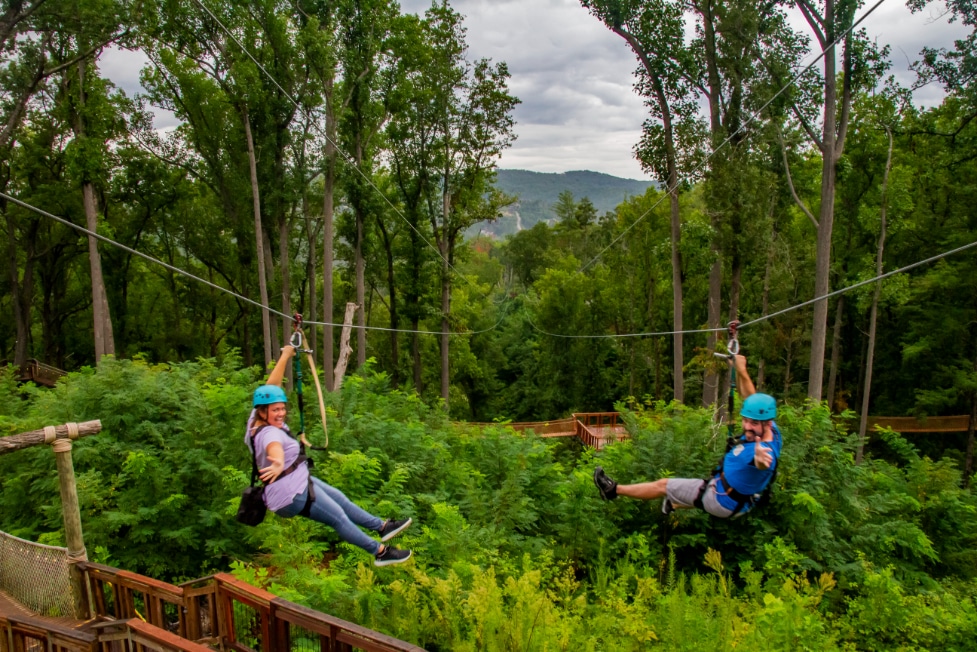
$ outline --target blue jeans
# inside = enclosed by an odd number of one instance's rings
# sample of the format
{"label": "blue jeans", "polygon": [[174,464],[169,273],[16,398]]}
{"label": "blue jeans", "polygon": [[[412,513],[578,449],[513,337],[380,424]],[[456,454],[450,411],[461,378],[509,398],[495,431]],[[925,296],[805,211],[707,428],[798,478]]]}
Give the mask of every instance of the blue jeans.
{"label": "blue jeans", "polygon": [[[312,482],[315,489],[315,501],[312,505],[309,517],[317,522],[325,524],[335,529],[342,539],[361,548],[374,555],[379,551],[380,543],[362,532],[357,526],[376,531],[381,527],[383,520],[370,514],[350,501],[342,492],[312,476]],[[291,504],[276,511],[277,515],[288,518],[298,515],[303,509],[307,501],[308,489],[295,496]]]}

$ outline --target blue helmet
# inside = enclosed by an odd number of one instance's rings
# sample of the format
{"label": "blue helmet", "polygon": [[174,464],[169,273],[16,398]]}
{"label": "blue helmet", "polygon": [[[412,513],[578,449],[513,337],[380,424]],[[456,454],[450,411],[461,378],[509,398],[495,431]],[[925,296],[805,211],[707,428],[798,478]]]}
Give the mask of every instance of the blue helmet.
{"label": "blue helmet", "polygon": [[772,396],[762,393],[754,393],[746,398],[743,402],[741,409],[740,416],[759,421],[765,421],[774,419],[777,414],[776,400]]}
{"label": "blue helmet", "polygon": [[283,389],[276,385],[262,385],[255,390],[253,397],[253,407],[278,403],[287,403],[287,397]]}

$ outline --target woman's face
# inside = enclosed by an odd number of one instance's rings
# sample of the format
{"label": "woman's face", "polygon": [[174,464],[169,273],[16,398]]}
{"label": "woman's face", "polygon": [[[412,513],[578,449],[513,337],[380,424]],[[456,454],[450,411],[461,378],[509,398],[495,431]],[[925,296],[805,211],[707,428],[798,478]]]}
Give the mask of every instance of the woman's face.
{"label": "woman's face", "polygon": [[267,423],[272,426],[281,429],[284,424],[287,411],[285,402],[279,402],[268,405],[267,410]]}

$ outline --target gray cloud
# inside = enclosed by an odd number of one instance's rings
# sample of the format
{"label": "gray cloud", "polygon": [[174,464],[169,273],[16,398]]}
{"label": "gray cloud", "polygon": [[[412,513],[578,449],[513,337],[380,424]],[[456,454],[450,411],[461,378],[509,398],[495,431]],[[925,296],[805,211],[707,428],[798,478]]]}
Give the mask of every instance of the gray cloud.
{"label": "gray cloud", "polygon": [[[523,101],[515,110],[517,141],[502,157],[502,167],[559,172],[578,169],[589,169],[629,178],[647,178],[631,154],[647,112],[633,90],[633,73],[638,63],[622,39],[609,31],[574,0],[455,0],[451,5],[466,18],[470,57],[506,61],[511,74],[510,90]],[[904,86],[916,80],[909,67],[923,47],[951,47],[954,39],[968,34],[966,26],[948,23],[942,5],[933,4],[918,15],[911,14],[902,0],[894,0],[879,7],[864,23],[869,36],[891,46],[892,72]],[[109,49],[100,60],[102,72],[128,93],[139,92],[139,69],[148,62],[141,53]],[[943,90],[932,85],[916,91],[917,103],[932,107],[943,98]],[[422,14],[432,3],[426,0],[402,0],[403,11]],[[158,128],[177,124],[172,114],[158,113]],[[790,19],[798,29],[807,27],[796,13]]]}

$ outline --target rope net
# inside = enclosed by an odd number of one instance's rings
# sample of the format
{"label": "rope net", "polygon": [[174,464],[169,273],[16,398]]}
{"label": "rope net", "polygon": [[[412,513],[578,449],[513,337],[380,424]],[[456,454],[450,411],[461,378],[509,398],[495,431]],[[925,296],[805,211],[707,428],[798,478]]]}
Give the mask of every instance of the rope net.
{"label": "rope net", "polygon": [[68,549],[26,541],[0,531],[0,589],[29,609],[42,616],[69,617],[73,612],[73,607],[69,577]]}

